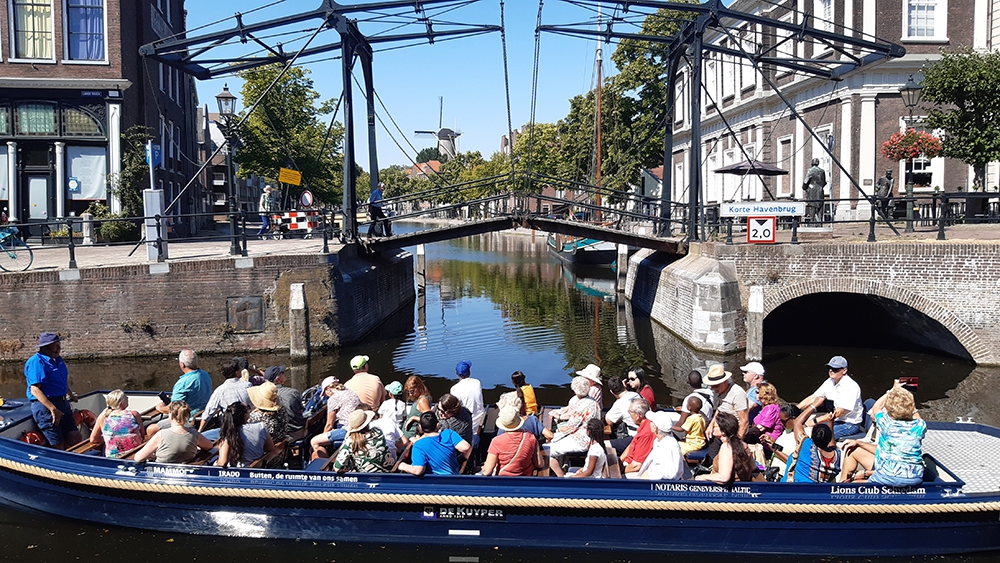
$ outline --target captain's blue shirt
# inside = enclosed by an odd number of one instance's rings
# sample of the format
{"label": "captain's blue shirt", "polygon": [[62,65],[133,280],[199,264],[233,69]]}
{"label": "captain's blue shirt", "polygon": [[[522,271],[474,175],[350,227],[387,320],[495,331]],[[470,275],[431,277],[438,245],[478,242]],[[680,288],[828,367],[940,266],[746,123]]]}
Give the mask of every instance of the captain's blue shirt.
{"label": "captain's blue shirt", "polygon": [[46,397],[60,397],[69,393],[67,368],[61,357],[52,358],[39,352],[37,352],[26,361],[24,372],[27,384],[26,395],[29,401],[37,400],[30,389],[32,385],[37,385]]}

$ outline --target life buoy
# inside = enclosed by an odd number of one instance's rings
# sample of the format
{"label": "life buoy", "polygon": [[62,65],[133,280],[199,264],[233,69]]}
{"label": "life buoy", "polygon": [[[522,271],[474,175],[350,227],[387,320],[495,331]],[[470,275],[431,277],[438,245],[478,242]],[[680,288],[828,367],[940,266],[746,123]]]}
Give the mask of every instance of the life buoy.
{"label": "life buoy", "polygon": [[91,428],[93,427],[96,421],[96,415],[92,411],[85,409],[76,409],[73,414],[76,425],[79,426],[83,424]]}
{"label": "life buoy", "polygon": [[43,445],[46,443],[44,438],[40,432],[32,431],[28,431],[23,434],[20,438],[20,440],[29,444],[38,445]]}

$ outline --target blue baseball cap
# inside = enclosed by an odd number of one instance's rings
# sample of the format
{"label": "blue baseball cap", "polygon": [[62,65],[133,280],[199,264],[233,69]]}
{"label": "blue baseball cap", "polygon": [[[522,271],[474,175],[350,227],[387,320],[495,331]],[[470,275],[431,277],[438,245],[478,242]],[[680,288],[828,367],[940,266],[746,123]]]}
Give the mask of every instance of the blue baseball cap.
{"label": "blue baseball cap", "polygon": [[470,375],[471,365],[472,365],[471,361],[465,360],[461,360],[456,366],[456,374],[460,377],[466,377]]}
{"label": "blue baseball cap", "polygon": [[848,363],[846,359],[842,356],[833,356],[830,360],[826,365],[830,368],[840,370],[848,367]]}

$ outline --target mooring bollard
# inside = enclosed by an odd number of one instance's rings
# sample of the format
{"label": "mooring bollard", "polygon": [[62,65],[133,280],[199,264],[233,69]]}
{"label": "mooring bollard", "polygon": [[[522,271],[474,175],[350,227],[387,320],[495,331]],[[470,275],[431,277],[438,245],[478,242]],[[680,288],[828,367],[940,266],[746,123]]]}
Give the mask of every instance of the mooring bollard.
{"label": "mooring bollard", "polygon": [[290,284],[289,303],[289,323],[290,345],[289,353],[291,357],[308,357],[310,353],[309,330],[308,311],[304,291],[304,283]]}
{"label": "mooring bollard", "polygon": [[69,234],[68,251],[69,249],[69,269],[77,269],[77,265],[75,257],[75,247],[73,239],[73,223],[72,219],[67,219],[66,222]]}

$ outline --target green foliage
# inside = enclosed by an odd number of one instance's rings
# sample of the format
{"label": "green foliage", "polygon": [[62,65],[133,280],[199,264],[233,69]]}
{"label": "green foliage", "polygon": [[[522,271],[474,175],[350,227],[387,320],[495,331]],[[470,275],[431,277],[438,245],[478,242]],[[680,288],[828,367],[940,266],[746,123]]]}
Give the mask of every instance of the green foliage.
{"label": "green foliage", "polygon": [[[293,199],[297,198],[302,189],[311,189],[318,202],[337,205],[342,202],[343,164],[342,145],[344,132],[341,124],[336,122],[323,149],[329,121],[321,118],[333,111],[333,101],[322,101],[309,76],[310,71],[301,67],[293,67],[286,72],[244,124],[240,134],[244,146],[235,154],[241,176],[255,174],[276,183],[279,170],[292,160],[303,175],[303,185],[298,189],[292,188]],[[245,82],[241,91],[243,102],[248,107],[258,100],[283,67],[276,64],[238,73]]]}
{"label": "green foliage", "polygon": [[149,186],[149,167],[146,162],[145,145],[150,137],[147,126],[135,125],[123,132],[121,136],[122,146],[121,169],[119,173],[108,175],[109,194],[118,197],[121,204],[121,216],[130,217],[143,217],[143,200],[142,191]]}
{"label": "green foliage", "polygon": [[87,208],[86,213],[92,214],[99,223],[96,229],[98,235],[101,240],[109,242],[116,242],[133,241],[139,239],[139,226],[135,221],[115,220],[130,216],[122,213],[117,214],[111,213],[107,206],[98,202],[92,202]]}
{"label": "green foliage", "polygon": [[924,125],[929,129],[939,129],[943,131],[942,139],[943,145],[942,156],[959,159],[973,167],[975,174],[974,185],[982,187],[985,183],[985,171],[987,163],[1000,159],[1000,96],[996,95],[997,84],[1000,84],[1000,53],[979,53],[967,48],[954,53],[944,53],[940,61],[924,67],[922,101],[935,104],[928,112]]}
{"label": "green foliage", "polygon": [[435,160],[442,162],[446,160],[445,156],[441,154],[437,146],[424,148],[419,151],[415,160],[418,163],[423,163]]}

